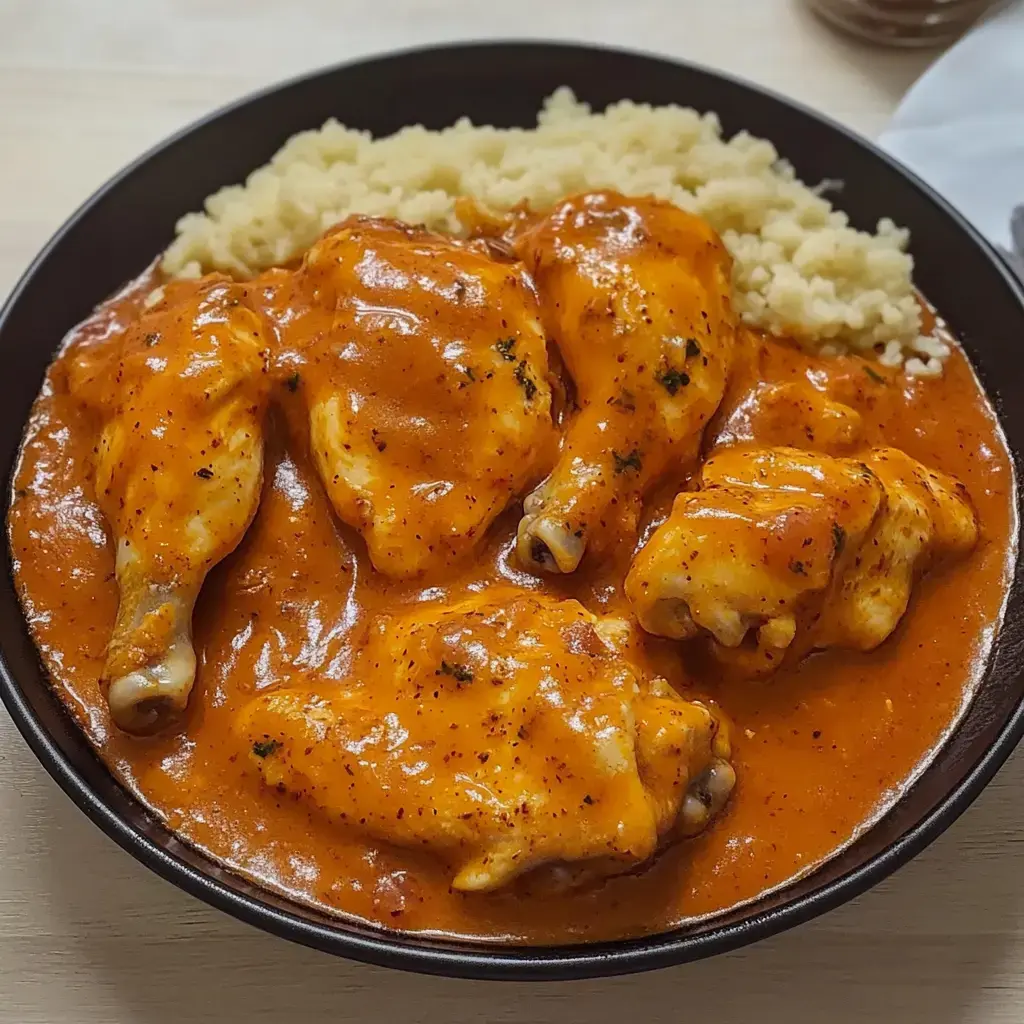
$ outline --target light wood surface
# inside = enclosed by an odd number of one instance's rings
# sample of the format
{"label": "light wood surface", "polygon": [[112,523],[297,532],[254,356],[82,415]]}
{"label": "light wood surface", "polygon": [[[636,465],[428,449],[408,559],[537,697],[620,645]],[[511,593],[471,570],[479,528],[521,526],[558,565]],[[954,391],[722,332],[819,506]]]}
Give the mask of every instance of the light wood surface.
{"label": "light wood surface", "polygon": [[[160,881],[110,842],[58,791],[0,710],[0,1022],[234,1022],[350,1021],[497,1022],[745,1021],[784,1022],[1024,1022],[1024,881],[1019,870],[1023,816],[1024,757],[1014,757],[970,811],[918,859],[870,894],[798,930],[712,961],[638,977],[567,984],[499,985],[414,977],[361,966],[302,949],[235,922]],[[428,41],[502,36],[568,38],[613,42],[701,60],[800,98],[872,136],[933,55],[882,52],[841,40],[804,13],[797,0],[480,0],[290,0],[0,0],[0,295],[5,295],[36,250],[79,202],[119,167],[163,136],[225,101],[283,76],[355,55]]]}

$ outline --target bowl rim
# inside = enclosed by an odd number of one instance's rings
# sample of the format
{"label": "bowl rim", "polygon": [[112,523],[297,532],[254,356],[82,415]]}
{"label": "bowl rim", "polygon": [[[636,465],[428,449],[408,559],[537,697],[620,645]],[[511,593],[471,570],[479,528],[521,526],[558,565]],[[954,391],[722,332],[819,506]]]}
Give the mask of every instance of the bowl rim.
{"label": "bowl rim", "polygon": [[[858,867],[789,902],[697,934],[665,932],[603,943],[542,946],[461,945],[456,949],[434,944],[437,937],[395,932],[366,923],[363,934],[322,925],[241,892],[186,863],[127,822],[95,792],[68,759],[35,714],[0,651],[0,699],[35,756],[58,785],[103,832],[137,860],[177,887],[235,918],[302,945],[365,963],[428,974],[488,980],[564,980],[634,973],[679,964],[730,951],[804,923],[856,897],[898,869],[943,833],[967,808],[991,780],[1024,735],[1024,698],[1019,702],[988,749],[949,792],[899,838]],[[372,54],[313,69],[250,92],[191,122],[154,145],[117,172],[79,205],[43,246],[16,283],[0,310],[0,332],[37,271],[81,220],[140,167],[197,130],[280,91],[316,78],[432,52],[451,56],[467,50],[560,50],[632,57],[673,66],[718,79],[770,99],[847,138],[906,179],[947,216],[980,248],[1024,309],[1024,288],[995,249],[953,205],[904,165],[857,132],[795,100],[743,78],[663,53],[591,43],[516,37],[428,44]],[[1018,503],[1024,481],[1014,480]]]}

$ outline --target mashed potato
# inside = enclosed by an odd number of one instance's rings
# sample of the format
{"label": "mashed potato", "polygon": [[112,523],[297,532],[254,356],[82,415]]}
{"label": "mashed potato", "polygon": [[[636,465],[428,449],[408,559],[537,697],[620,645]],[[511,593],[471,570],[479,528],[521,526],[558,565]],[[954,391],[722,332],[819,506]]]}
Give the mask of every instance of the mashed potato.
{"label": "mashed potato", "polygon": [[660,196],[708,219],[734,256],[733,295],[735,307],[747,322],[828,352],[871,351],[890,366],[904,363],[908,373],[938,375],[949,348],[940,338],[921,335],[921,317],[912,282],[912,258],[905,252],[909,233],[883,218],[873,234],[854,230],[818,189],[806,187],[768,141],[742,132],[725,141],[716,115],[676,106],[655,107],[623,101],[595,114],[563,87],[546,100],[535,129],[500,129],[461,121],[439,132],[413,125],[381,140],[333,121],[291,137],[267,165],[252,172],[244,185],[227,186],[206,199],[204,212],[183,216],[162,265],[171,275],[192,276],[214,269],[245,277],[300,254],[325,229],[351,213],[387,216],[444,230],[459,231],[455,199],[469,196],[490,212],[501,213],[524,201],[539,210],[574,192],[602,188]]}

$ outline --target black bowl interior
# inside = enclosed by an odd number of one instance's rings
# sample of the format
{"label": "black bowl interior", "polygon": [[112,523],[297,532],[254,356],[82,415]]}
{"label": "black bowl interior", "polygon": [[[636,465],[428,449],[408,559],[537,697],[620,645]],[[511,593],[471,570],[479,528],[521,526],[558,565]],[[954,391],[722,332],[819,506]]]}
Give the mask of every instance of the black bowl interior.
{"label": "black bowl interior", "polygon": [[[807,182],[840,177],[846,182],[838,201],[858,227],[871,228],[883,214],[911,228],[918,283],[960,335],[999,413],[1021,478],[1019,450],[1024,442],[1024,405],[1012,399],[1024,392],[1024,297],[978,235],[922,183],[858,138],[812,113],[755,88],[701,69],[640,55],[579,46],[508,43],[457,46],[408,52],[331,69],[262,93],[212,116],[152,151],[102,189],[71,218],[31,267],[0,317],[0,353],[7,368],[0,407],[0,465],[8,479],[32,399],[60,338],[96,304],[149,262],[170,240],[175,220],[222,184],[238,181],[268,158],[288,136],[332,117],[380,135],[414,122],[438,129],[465,115],[480,123],[530,126],[544,96],[565,83],[597,109],[624,97],[659,104],[672,102],[718,112],[728,135],[743,128],[772,140]],[[980,691],[956,732],[894,810],[837,858],[782,891],[712,920],[649,938],[602,945],[525,949],[398,936],[333,918],[268,893],[179,842],[115,783],[49,689],[21,614],[11,576],[7,545],[2,545],[4,568],[0,582],[0,690],[12,717],[47,769],[82,808],[124,848],[174,883],[242,919],[311,946],[376,963],[443,974],[509,978],[560,978],[619,973],[677,963],[729,949],[801,922],[852,897],[896,868],[934,838],[970,803],[1012,749],[1024,728],[1021,672],[1024,667],[1024,589],[1020,565],[1015,572],[1004,623]]]}

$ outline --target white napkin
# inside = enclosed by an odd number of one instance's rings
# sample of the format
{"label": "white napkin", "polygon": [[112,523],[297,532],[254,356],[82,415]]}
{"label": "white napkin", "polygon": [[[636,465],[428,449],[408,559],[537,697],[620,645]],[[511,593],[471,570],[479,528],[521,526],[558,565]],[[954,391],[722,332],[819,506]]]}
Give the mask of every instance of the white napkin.
{"label": "white napkin", "polygon": [[953,204],[992,241],[1010,249],[1009,219],[1014,206],[1024,203],[1024,3],[1014,3],[966,35],[919,79],[909,92],[879,140],[880,145],[911,168]]}

